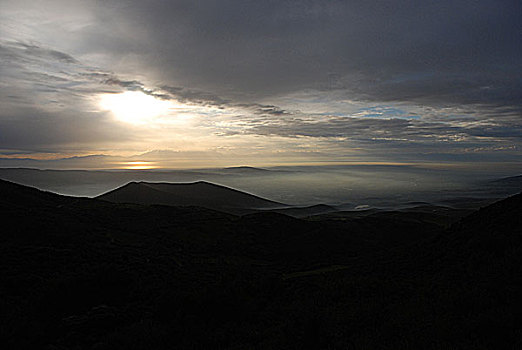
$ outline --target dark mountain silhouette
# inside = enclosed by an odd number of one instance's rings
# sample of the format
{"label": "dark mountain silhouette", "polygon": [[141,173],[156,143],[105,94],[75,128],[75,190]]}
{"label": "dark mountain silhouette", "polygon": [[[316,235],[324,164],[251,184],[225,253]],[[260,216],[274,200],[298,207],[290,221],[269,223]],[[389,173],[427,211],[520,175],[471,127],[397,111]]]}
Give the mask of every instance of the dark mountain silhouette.
{"label": "dark mountain silhouette", "polygon": [[311,216],[316,215],[324,214],[339,211],[335,207],[323,204],[316,205],[304,207],[290,207],[286,208],[272,209],[271,211],[287,215],[298,218],[303,218]]}
{"label": "dark mountain silhouette", "polygon": [[522,175],[517,175],[519,176],[504,177],[506,178],[498,179],[491,182],[493,183],[499,183],[516,184],[520,186],[522,186]]}
{"label": "dark mountain silhouette", "polygon": [[160,183],[132,182],[124,186],[99,196],[96,198],[103,200],[116,203],[131,203],[148,205],[155,204],[178,206],[199,206],[234,213],[244,213],[258,209],[264,209],[285,206],[283,204],[272,201],[253,195],[223,186],[218,185],[203,181],[191,183]]}
{"label": "dark mountain silhouette", "polygon": [[204,208],[116,203],[95,199],[62,196],[0,180],[0,311],[0,342],[8,349],[106,349],[193,348],[319,349],[382,348],[397,349],[515,349],[521,346],[522,244],[522,194],[489,205],[447,227],[431,222],[447,212],[444,208],[419,207],[416,212],[352,217],[326,214],[306,219],[295,218],[275,212],[261,212],[238,216]]}
{"label": "dark mountain silhouette", "polygon": [[264,173],[268,173],[272,172],[271,170],[247,166],[239,166],[235,167],[229,167],[221,169],[221,171],[230,172],[244,173],[245,172],[257,173],[259,172]]}
{"label": "dark mountain silhouette", "polygon": [[522,191],[522,175],[518,175],[520,176],[516,176],[508,177],[492,181],[489,183],[497,192],[504,193],[506,192],[513,193],[513,191]]}
{"label": "dark mountain silhouette", "polygon": [[30,187],[3,180],[0,180],[0,188],[1,192],[0,201],[0,205],[5,208],[12,206],[20,206],[24,207],[31,206],[47,206],[58,205],[66,201],[70,200],[70,197],[61,196],[51,192],[43,191]]}
{"label": "dark mountain silhouette", "polygon": [[453,252],[460,249],[470,254],[482,254],[488,252],[489,255],[506,258],[506,254],[515,253],[522,248],[522,206],[522,193],[482,208],[461,220],[451,228],[448,237],[450,244],[456,245],[450,248]]}

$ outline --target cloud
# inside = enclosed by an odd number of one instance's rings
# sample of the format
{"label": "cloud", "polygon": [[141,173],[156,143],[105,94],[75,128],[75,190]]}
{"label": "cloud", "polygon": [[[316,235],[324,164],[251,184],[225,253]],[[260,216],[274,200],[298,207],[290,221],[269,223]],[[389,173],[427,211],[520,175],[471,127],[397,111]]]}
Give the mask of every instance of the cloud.
{"label": "cloud", "polygon": [[[117,45],[112,51],[101,37],[99,45],[91,39],[94,51],[101,50],[121,58],[133,53],[142,64],[141,68],[155,78],[173,86],[188,86],[206,91],[218,91],[223,95],[245,100],[288,93],[303,89],[342,89],[347,96],[370,101],[410,101],[434,104],[480,103],[499,105],[520,105],[520,99],[516,91],[520,91],[521,55],[519,36],[521,26],[518,15],[522,9],[518,1],[444,1],[430,3],[375,1],[370,2],[278,1],[259,2],[245,1],[206,1],[195,3],[183,1],[163,2],[134,2],[127,6],[114,5],[113,9],[102,6],[93,10],[97,19],[111,15],[111,23],[101,24],[106,33],[121,33],[115,27],[128,29],[128,35],[122,35],[123,43],[135,36],[136,42],[124,47]],[[102,34],[87,31],[78,33],[80,40]]]}
{"label": "cloud", "polygon": [[[408,1],[263,1],[206,0],[195,3],[190,1],[143,1],[70,2],[66,15],[84,24],[61,34],[57,30],[72,27],[55,6],[45,12],[40,20],[48,31],[53,30],[48,18],[56,20],[56,41],[60,39],[63,50],[89,59],[96,58],[101,65],[125,75],[137,69],[152,81],[184,89],[213,92],[227,100],[231,98],[247,103],[304,89],[343,90],[345,96],[369,101],[407,101],[433,105],[471,103],[520,106],[520,76],[522,72],[520,37],[522,26],[519,17],[522,7],[519,1],[470,0],[426,2]],[[39,26],[38,7],[33,5],[25,8]]]}
{"label": "cloud", "polygon": [[[520,42],[522,4],[517,1],[474,0],[426,2],[352,1],[186,1],[24,2],[4,0],[2,5],[0,50],[2,83],[0,87],[0,148],[22,152],[78,150],[97,152],[102,149],[143,151],[160,148],[211,153],[219,146],[238,151],[233,156],[273,155],[277,152],[313,153],[324,157],[343,157],[357,151],[362,157],[424,158],[461,154],[504,154],[512,160],[520,156],[522,128],[522,49]],[[108,113],[96,110],[95,97],[99,94],[126,91],[138,91],[195,108],[182,111],[189,121],[177,123],[174,113],[160,120],[165,123],[138,129],[114,121]]]}
{"label": "cloud", "polygon": [[34,42],[30,43],[15,41],[0,41],[0,48],[2,83],[0,87],[0,99],[2,106],[0,113],[0,149],[22,152],[68,152],[75,150],[81,153],[90,147],[105,147],[119,143],[131,141],[137,137],[128,127],[115,124],[113,119],[105,113],[98,111],[92,100],[98,93],[116,91],[108,88],[99,78],[111,75],[97,69],[83,64],[69,54],[46,47]]}

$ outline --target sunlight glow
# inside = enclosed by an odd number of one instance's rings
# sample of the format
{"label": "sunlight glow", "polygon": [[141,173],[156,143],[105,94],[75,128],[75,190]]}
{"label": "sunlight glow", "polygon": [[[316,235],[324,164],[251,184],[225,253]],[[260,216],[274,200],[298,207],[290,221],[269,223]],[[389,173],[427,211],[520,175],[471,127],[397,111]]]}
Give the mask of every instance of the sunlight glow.
{"label": "sunlight glow", "polygon": [[155,163],[154,162],[138,161],[132,161],[130,162],[125,162],[121,164],[124,165],[120,168],[122,169],[133,170],[145,170],[158,168],[158,166],[154,165]]}
{"label": "sunlight glow", "polygon": [[158,99],[153,96],[137,91],[128,91],[118,94],[105,94],[101,95],[99,104],[102,109],[111,111],[118,120],[134,124],[143,124],[151,121],[156,117],[168,113],[169,109],[173,106],[172,102]]}

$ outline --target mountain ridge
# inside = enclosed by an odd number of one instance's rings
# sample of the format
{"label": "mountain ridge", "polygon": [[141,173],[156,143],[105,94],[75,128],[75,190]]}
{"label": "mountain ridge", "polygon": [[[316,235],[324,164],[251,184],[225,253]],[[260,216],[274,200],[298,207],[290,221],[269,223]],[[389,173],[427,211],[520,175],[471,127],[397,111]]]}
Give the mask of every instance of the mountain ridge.
{"label": "mountain ridge", "polygon": [[221,185],[201,180],[195,182],[181,183],[132,181],[122,186],[94,198],[111,202],[120,203],[129,203],[151,205],[198,206],[236,214],[243,213],[253,210],[266,209],[286,206],[287,205],[266,199],[259,196]]}
{"label": "mountain ridge", "polygon": [[[237,216],[203,208],[111,203],[96,199],[63,196],[0,180],[0,216],[3,226],[0,232],[0,325],[0,341],[11,349],[147,349],[156,343],[171,348],[346,349],[357,343],[363,348],[443,349],[513,349],[520,339],[521,269],[522,195],[513,196],[477,211],[448,228],[395,215],[358,217],[335,221],[328,218],[300,219],[269,211]],[[151,192],[148,186],[130,183],[129,188],[136,187]]]}

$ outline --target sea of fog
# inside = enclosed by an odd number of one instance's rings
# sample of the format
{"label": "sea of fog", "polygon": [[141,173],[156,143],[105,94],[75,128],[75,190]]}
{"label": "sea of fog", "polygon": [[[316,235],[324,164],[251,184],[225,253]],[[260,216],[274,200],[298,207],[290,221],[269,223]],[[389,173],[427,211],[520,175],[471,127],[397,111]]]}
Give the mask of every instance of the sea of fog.
{"label": "sea of fog", "polygon": [[397,207],[414,202],[427,202],[435,204],[441,201],[458,198],[498,198],[515,193],[521,189],[498,186],[493,181],[507,176],[518,175],[501,169],[487,170],[438,169],[414,166],[364,165],[345,165],[341,166],[312,166],[274,167],[261,169],[245,167],[218,169],[125,171],[121,170],[104,171],[56,170],[15,169],[0,169],[0,178],[66,195],[94,197],[132,181],[167,182],[190,182],[203,180],[233,188],[286,204],[300,206],[319,204],[336,205],[343,209],[363,208],[367,206],[384,208]]}

